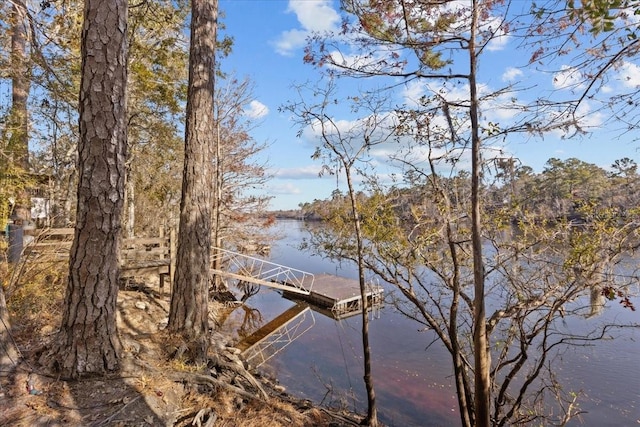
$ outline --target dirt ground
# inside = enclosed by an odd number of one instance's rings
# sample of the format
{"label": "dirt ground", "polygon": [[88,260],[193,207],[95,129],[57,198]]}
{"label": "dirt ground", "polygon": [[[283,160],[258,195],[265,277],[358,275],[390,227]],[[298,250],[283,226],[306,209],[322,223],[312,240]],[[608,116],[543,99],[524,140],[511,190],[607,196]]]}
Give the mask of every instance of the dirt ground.
{"label": "dirt ground", "polygon": [[0,372],[0,426],[193,426],[342,426],[357,425],[360,420],[353,416],[315,407],[310,402],[298,400],[288,394],[273,380],[257,376],[246,376],[236,350],[228,346],[227,337],[217,333],[212,339],[211,357],[208,366],[198,368],[170,356],[176,349],[163,329],[167,324],[169,305],[168,296],[159,294],[156,290],[140,286],[136,289],[120,290],[118,301],[118,326],[123,348],[121,373],[107,377],[63,381],[38,362],[54,332],[54,326],[43,326],[39,331],[27,330],[19,325],[14,325],[14,335],[23,360],[13,366],[13,372]]}

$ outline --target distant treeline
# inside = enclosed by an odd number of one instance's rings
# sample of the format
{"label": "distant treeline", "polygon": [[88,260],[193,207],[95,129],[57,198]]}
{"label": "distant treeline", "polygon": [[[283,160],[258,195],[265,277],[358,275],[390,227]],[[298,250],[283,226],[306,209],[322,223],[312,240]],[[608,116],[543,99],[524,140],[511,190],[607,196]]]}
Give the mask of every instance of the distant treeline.
{"label": "distant treeline", "polygon": [[[495,162],[493,170],[487,172],[486,177],[491,177],[491,183],[484,186],[482,194],[484,212],[491,215],[503,215],[514,221],[524,218],[538,218],[542,220],[566,220],[574,222],[587,222],[590,215],[625,216],[629,210],[640,207],[640,178],[635,161],[628,158],[617,160],[611,165],[610,170],[573,158],[565,160],[550,158],[541,173],[535,173],[529,166],[521,166],[513,159]],[[431,176],[406,174],[404,185],[391,187],[384,191],[361,192],[357,197],[362,201],[375,199],[386,205],[391,203],[400,218],[411,216],[411,206],[429,203],[429,193],[435,191]],[[331,217],[337,207],[343,204],[345,195],[335,190],[330,198],[300,204],[300,209],[271,212],[279,219],[289,219],[320,220]],[[444,191],[451,205],[462,214],[468,211],[470,203],[470,175],[462,171],[452,177],[437,176],[439,191]]]}

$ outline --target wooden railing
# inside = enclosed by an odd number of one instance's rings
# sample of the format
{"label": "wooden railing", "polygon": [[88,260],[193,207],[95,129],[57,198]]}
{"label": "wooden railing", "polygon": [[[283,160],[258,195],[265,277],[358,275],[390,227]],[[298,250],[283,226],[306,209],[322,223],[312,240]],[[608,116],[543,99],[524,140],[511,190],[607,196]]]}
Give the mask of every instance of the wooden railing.
{"label": "wooden railing", "polygon": [[[175,233],[173,229],[168,236],[161,233],[160,237],[125,238],[122,242],[120,253],[120,277],[124,278],[144,276],[148,274],[158,274],[160,287],[162,289],[167,278],[172,284],[175,267]],[[74,228],[53,228],[42,230],[37,230],[31,241],[26,241],[24,247],[24,255],[27,262],[47,262],[68,261],[70,250],[74,235]]]}

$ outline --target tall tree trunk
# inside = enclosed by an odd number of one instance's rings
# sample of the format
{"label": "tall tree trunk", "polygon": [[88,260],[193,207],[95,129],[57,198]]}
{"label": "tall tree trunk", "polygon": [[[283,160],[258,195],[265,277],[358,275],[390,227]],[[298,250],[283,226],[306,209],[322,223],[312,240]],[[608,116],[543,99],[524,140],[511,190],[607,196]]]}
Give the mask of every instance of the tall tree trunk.
{"label": "tall tree trunk", "polygon": [[[221,119],[218,114],[216,119],[215,169],[214,210],[213,231],[215,252],[214,255],[213,269],[217,270],[221,270],[221,258],[218,252],[222,245],[221,221],[222,205],[222,178],[223,172],[221,156],[222,155],[222,151],[220,135],[220,123]],[[216,274],[213,285],[216,292],[220,291],[222,285],[220,276]]]}
{"label": "tall tree trunk", "polygon": [[470,94],[470,112],[472,147],[472,186],[471,190],[472,214],[472,236],[474,283],[474,324],[473,335],[475,374],[475,427],[488,427],[490,423],[490,371],[491,359],[488,344],[485,309],[485,297],[484,270],[482,250],[480,206],[481,154],[481,143],[479,133],[478,98],[476,78],[477,70],[477,55],[475,41],[478,29],[479,3],[475,0],[472,3],[472,21],[469,46],[470,70],[469,76]]}
{"label": "tall tree trunk", "polygon": [[53,359],[64,376],[76,377],[86,374],[100,374],[118,370],[120,345],[116,328],[116,307],[119,273],[118,259],[122,212],[124,200],[126,141],[127,23],[127,0],[86,0],[82,36],[82,77],[79,104],[79,125],[80,129],[76,229],[70,256],[69,277],[62,322]]}
{"label": "tall tree trunk", "polygon": [[[463,354],[458,338],[458,312],[461,288],[459,273],[460,268],[457,253],[457,243],[454,237],[451,223],[447,220],[446,230],[448,243],[453,265],[453,276],[451,280],[453,293],[451,301],[449,320],[449,329],[448,333],[451,341],[451,350],[459,409],[463,427],[471,427],[473,424],[472,400],[469,394],[470,390],[466,380],[466,370],[464,365]],[[451,206],[447,197],[446,202],[446,212],[451,212]]]}
{"label": "tall tree trunk", "polygon": [[[8,151],[12,157],[13,165],[13,173],[21,174],[28,171],[29,165],[28,143],[29,139],[28,112],[28,99],[30,88],[30,69],[27,45],[28,38],[26,6],[21,2],[12,2],[11,13],[11,68],[12,90],[12,101],[9,124],[10,132],[8,144]],[[14,215],[21,223],[30,220],[30,200],[25,187],[21,186],[18,192],[14,209]],[[25,178],[18,180],[24,182]]]}
{"label": "tall tree trunk", "polygon": [[357,260],[360,292],[362,303],[362,332],[364,371],[364,381],[367,394],[367,418],[362,422],[371,427],[377,427],[378,425],[376,398],[371,367],[371,352],[369,340],[369,332],[368,303],[366,295],[366,290],[364,260],[364,251],[360,217],[355,192],[351,175],[350,165],[345,161],[345,173],[348,187],[357,242]]}
{"label": "tall tree trunk", "polygon": [[218,4],[217,0],[192,0],[190,57],[189,62],[189,79],[186,117],[185,153],[175,279],[171,301],[168,329],[180,333],[190,342],[195,360],[199,361],[205,359],[208,346],[208,290],[210,270],[210,258],[212,237],[213,175],[214,145],[216,140],[214,115],[214,94],[215,60]]}
{"label": "tall tree trunk", "polygon": [[18,352],[15,346],[12,338],[10,332],[11,329],[10,324],[9,314],[7,309],[5,295],[3,287],[0,284],[0,370],[4,373],[9,373],[17,365],[18,357]]}

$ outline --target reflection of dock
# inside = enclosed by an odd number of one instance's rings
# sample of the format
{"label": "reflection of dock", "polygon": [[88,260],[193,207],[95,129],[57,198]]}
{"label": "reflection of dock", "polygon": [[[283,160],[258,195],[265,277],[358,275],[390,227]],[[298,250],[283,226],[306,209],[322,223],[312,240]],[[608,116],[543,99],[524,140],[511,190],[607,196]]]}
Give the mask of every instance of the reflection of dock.
{"label": "reflection of dock", "polygon": [[[362,300],[358,281],[331,275],[310,276],[308,280],[312,281],[313,287],[303,280],[293,292],[283,291],[283,296],[297,303],[272,320],[241,340],[235,347],[241,351],[246,361],[253,367],[257,368],[273,357],[316,324],[311,309],[337,320],[349,317],[362,312]],[[382,303],[383,293],[383,287],[375,285],[369,285],[366,294],[368,308],[372,310],[379,309]],[[307,296],[298,292],[300,288],[312,289]]]}
{"label": "reflection of dock", "polygon": [[279,328],[285,326],[299,315],[303,311],[308,308],[299,304],[296,304],[278,316],[268,323],[264,325],[254,332],[243,339],[236,347],[242,351],[245,351],[249,348],[255,345]]}
{"label": "reflection of dock", "polygon": [[[294,294],[285,290],[282,295],[290,299],[302,299],[320,308],[318,311],[323,312],[323,309],[331,313],[330,316],[336,319],[341,319],[362,312],[362,300],[360,290],[359,282],[355,280],[327,274],[314,276],[313,287],[309,295]],[[375,308],[381,305],[383,297],[383,290],[382,286],[369,284],[365,296],[367,299],[367,306],[370,308]]]}
{"label": "reflection of dock", "polygon": [[[296,304],[242,340],[236,346],[242,353],[246,361],[254,367],[260,366],[281,351],[316,323],[309,305],[297,301],[302,300],[312,305],[314,310],[338,320],[360,313],[363,309],[363,302],[358,281],[327,274],[316,276],[310,273],[273,263],[261,258],[257,258],[214,247],[211,272],[228,280],[233,280],[261,285],[281,290],[284,296],[297,302]],[[372,309],[380,309],[383,297],[383,287],[376,285],[368,284],[365,295],[367,306]]]}
{"label": "reflection of dock", "polygon": [[236,347],[241,350],[247,362],[254,367],[260,366],[281,351],[296,339],[307,331],[315,324],[315,320],[311,311],[307,305],[296,303],[296,304],[242,340]]}

